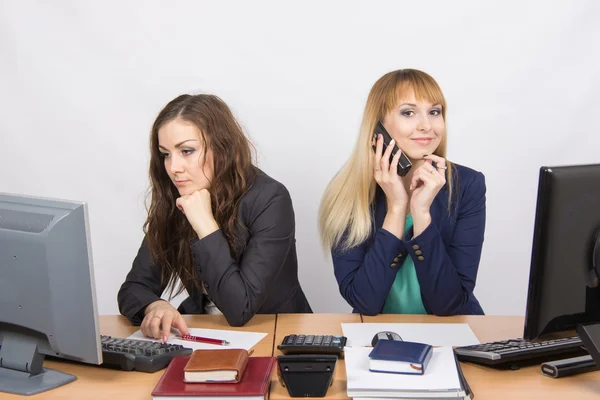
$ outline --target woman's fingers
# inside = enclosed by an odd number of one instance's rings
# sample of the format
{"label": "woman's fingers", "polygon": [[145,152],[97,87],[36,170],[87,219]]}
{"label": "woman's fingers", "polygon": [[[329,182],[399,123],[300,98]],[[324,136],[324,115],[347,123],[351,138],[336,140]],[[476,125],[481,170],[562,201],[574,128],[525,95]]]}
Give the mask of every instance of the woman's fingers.
{"label": "woman's fingers", "polygon": [[398,165],[400,157],[402,153],[401,149],[400,151],[399,149],[394,156],[390,164],[389,169],[389,173],[392,174],[398,174]]}
{"label": "woman's fingers", "polygon": [[182,335],[188,335],[189,333],[187,325],[184,319],[181,314],[178,314],[176,318],[173,321],[173,327],[179,330]]}
{"label": "woman's fingers", "polygon": [[413,190],[421,186],[420,183],[427,184],[436,185],[440,181],[440,177],[435,167],[432,166],[431,163],[426,162],[415,171],[412,178],[411,183],[410,189]]}
{"label": "woman's fingers", "polygon": [[[391,153],[395,143],[393,139],[392,139],[390,143],[388,144],[386,149],[381,158],[380,165],[381,169],[384,173],[389,173],[389,170]],[[383,139],[381,139],[382,141],[383,143]]]}
{"label": "woman's fingers", "polygon": [[150,312],[143,320],[140,328],[144,336],[165,341],[167,341],[171,331],[171,327],[177,328],[184,335],[188,334],[188,328],[183,318],[179,312],[174,309],[172,310],[164,309]]}
{"label": "woman's fingers", "polygon": [[149,325],[150,337],[157,339],[161,338],[160,337],[160,326],[162,321],[162,317],[155,314],[154,314],[149,322]]}
{"label": "woman's fingers", "polygon": [[381,134],[377,135],[375,151],[374,160],[374,172],[380,172],[381,168],[381,161],[383,149],[383,139]]}
{"label": "woman's fingers", "polygon": [[424,156],[425,161],[430,163],[434,162],[436,164],[435,167],[439,173],[440,172],[443,175],[445,175],[445,171],[447,168],[446,161],[447,160],[442,157],[435,155],[431,154],[433,155],[428,155]]}
{"label": "woman's fingers", "polygon": [[171,313],[164,313],[166,314],[162,317],[161,324],[161,328],[160,337],[163,342],[167,342],[168,338],[170,334],[170,329],[172,325],[174,317]]}

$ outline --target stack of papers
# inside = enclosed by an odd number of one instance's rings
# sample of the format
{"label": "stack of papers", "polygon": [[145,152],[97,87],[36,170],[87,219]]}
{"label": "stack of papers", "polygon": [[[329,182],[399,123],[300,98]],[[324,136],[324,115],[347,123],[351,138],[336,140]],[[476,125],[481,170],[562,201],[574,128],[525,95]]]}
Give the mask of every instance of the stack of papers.
{"label": "stack of papers", "polygon": [[369,372],[369,354],[372,349],[368,347],[346,347],[344,351],[347,379],[347,393],[349,397],[359,400],[420,398],[427,399],[464,399],[469,397],[462,387],[457,368],[452,346],[433,348],[433,354],[425,373],[421,375],[407,375]]}
{"label": "stack of papers", "polygon": [[[189,328],[188,330],[190,335],[225,340],[231,343],[227,346],[196,342],[178,339],[175,335],[180,333],[173,328],[166,343],[173,344],[178,344],[194,350],[205,349],[228,349],[237,348],[249,350],[267,335],[266,333],[250,332],[226,330],[203,329],[199,328]],[[139,329],[127,339],[143,340],[157,342],[161,342],[161,340],[146,337]]]}
{"label": "stack of papers", "polygon": [[[359,400],[425,399],[470,399],[472,394],[456,360],[452,346],[464,346],[480,343],[468,324],[427,323],[343,323],[342,329],[347,341],[344,353],[347,377],[347,396]],[[423,375],[395,374],[369,371],[369,355],[372,350],[371,343],[376,333],[388,331],[398,334],[405,341],[422,343],[441,347],[434,347],[432,356]]]}

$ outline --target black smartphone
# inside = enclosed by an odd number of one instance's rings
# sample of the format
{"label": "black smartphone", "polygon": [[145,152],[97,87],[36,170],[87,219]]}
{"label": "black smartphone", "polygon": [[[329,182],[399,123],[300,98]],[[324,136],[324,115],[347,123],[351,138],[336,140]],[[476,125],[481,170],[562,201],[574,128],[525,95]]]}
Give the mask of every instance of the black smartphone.
{"label": "black smartphone", "polygon": [[[399,150],[401,153],[397,168],[397,172],[399,176],[405,176],[409,171],[412,166],[411,162],[406,156],[399,148],[395,143],[390,156],[390,163],[395,155]],[[376,142],[378,134],[381,134],[383,138],[383,145],[382,154],[385,153],[387,147],[392,139],[391,137],[380,121],[376,125],[374,132],[374,138]],[[374,145],[373,147],[374,151],[376,148]]]}

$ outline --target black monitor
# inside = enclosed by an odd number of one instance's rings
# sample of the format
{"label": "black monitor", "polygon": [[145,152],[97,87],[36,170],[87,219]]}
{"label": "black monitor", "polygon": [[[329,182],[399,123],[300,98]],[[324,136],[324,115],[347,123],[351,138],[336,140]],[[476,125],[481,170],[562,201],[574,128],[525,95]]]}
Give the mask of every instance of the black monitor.
{"label": "black monitor", "polygon": [[54,388],[75,380],[75,376],[41,367],[46,355],[99,365],[102,361],[101,343],[96,305],[94,279],[86,203],[38,198],[0,193],[0,398],[2,392],[30,395]]}
{"label": "black monitor", "polygon": [[600,277],[600,165],[579,165],[575,166],[543,167],[540,169],[527,303],[523,338],[530,340],[536,339],[551,333],[574,330],[577,324],[600,322],[600,289],[597,284]]}

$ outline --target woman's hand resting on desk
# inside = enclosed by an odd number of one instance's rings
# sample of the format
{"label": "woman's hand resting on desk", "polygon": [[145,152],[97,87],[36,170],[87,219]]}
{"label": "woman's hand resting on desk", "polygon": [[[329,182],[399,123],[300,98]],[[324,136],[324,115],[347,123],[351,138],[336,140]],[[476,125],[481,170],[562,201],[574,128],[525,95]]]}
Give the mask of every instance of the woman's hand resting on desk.
{"label": "woman's hand resting on desk", "polygon": [[164,343],[167,341],[170,333],[170,328],[173,327],[179,330],[182,335],[188,335],[188,328],[181,314],[169,303],[163,300],[158,300],[148,305],[145,310],[145,316],[141,325],[141,331],[145,336],[157,339],[162,339]]}

